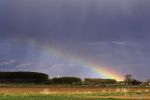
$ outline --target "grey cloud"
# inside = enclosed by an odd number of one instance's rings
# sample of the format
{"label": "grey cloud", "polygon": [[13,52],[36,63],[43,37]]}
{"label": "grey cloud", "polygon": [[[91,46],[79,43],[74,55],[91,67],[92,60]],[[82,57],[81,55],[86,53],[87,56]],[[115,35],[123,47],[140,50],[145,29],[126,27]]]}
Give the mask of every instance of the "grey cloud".
{"label": "grey cloud", "polygon": [[[8,60],[2,63],[6,66],[1,66],[1,70],[11,70],[18,69],[42,71],[47,73],[51,72],[44,69],[49,68],[54,64],[50,64],[53,57],[47,57],[44,50],[42,50],[42,46],[45,45],[51,48],[55,47],[63,53],[65,50],[68,54],[78,56],[82,58],[86,61],[89,61],[99,63],[110,66],[114,66],[113,68],[122,72],[132,72],[137,76],[142,73],[141,79],[149,76],[144,74],[144,70],[148,74],[149,59],[150,57],[149,53],[150,49],[149,41],[150,23],[150,15],[149,11],[150,7],[150,0],[43,0],[45,1],[37,0],[1,0],[0,3],[0,51],[1,49],[0,56],[3,58],[10,58],[15,59],[15,61]],[[62,66],[59,70],[57,65],[56,69],[61,73],[73,74],[69,70],[72,71],[76,68],[71,66],[67,72]],[[80,67],[77,67],[76,73],[80,73]],[[60,64],[60,60],[55,60],[56,64]],[[27,62],[18,61],[18,59],[23,60],[27,60]],[[144,66],[142,72],[139,66]],[[65,64],[68,67],[63,66],[68,69],[70,65]],[[35,62],[39,62],[36,65]],[[19,66],[17,67],[11,67],[13,66]],[[135,71],[132,69],[137,69]],[[125,66],[127,67],[120,67]]]}
{"label": "grey cloud", "polygon": [[12,71],[16,70],[16,67],[22,63],[17,61],[18,60],[12,59],[1,59],[0,62],[0,69],[4,71]]}
{"label": "grey cloud", "polygon": [[[1,6],[4,8],[8,6],[11,8],[9,9],[3,9],[0,11],[4,12],[0,20],[3,22],[0,24],[1,28],[1,37],[11,37],[33,38],[45,40],[46,38],[52,41],[58,40],[62,41],[71,40],[77,41],[100,40],[100,39],[104,40],[121,39],[119,40],[126,39],[134,39],[134,34],[137,34],[139,40],[141,40],[144,34],[148,35],[147,31],[149,31],[149,18],[150,15],[148,9],[150,8],[149,4],[150,4],[147,0],[143,1],[139,0],[129,0],[123,1],[115,0],[111,1],[97,0],[85,0],[81,1],[77,0],[78,1],[71,0],[53,1],[55,0],[49,1],[44,1],[44,2],[32,0],[28,1],[17,1],[9,2],[5,3],[5,7]],[[131,38],[128,37],[130,34]],[[69,37],[70,39],[66,38]]]}
{"label": "grey cloud", "polygon": [[15,60],[11,59],[1,59],[0,61],[0,65],[10,65],[16,62]]}

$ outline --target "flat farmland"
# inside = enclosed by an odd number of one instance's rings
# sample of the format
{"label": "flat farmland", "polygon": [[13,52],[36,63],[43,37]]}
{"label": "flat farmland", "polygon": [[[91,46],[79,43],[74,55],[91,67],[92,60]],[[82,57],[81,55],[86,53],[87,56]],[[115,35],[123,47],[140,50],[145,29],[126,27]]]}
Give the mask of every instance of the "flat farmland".
{"label": "flat farmland", "polygon": [[[0,87],[0,99],[7,100],[7,98],[17,98],[18,96],[23,98],[27,98],[24,100],[34,100],[35,97],[36,99],[37,100],[38,100],[37,97],[42,98],[44,99],[42,100],[59,100],[60,98],[63,100],[62,98],[66,98],[64,100],[85,100],[102,100],[100,99],[109,100],[113,99],[116,100],[123,99],[128,100],[132,99],[133,100],[138,99],[147,100],[145,99],[150,100],[150,88],[148,87],[111,87],[87,86],[34,86],[29,87],[25,86],[26,87],[20,86],[2,86],[4,87]],[[10,99],[13,100],[17,100],[15,99]],[[38,99],[41,100],[43,99]]]}

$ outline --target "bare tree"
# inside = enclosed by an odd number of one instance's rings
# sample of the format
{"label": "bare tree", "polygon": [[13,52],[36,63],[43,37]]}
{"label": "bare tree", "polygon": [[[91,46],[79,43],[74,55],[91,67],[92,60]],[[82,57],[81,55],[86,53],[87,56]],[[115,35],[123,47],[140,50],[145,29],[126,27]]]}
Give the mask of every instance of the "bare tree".
{"label": "bare tree", "polygon": [[130,74],[126,74],[125,76],[125,80],[124,80],[126,84],[130,84],[130,83],[132,79],[132,75]]}

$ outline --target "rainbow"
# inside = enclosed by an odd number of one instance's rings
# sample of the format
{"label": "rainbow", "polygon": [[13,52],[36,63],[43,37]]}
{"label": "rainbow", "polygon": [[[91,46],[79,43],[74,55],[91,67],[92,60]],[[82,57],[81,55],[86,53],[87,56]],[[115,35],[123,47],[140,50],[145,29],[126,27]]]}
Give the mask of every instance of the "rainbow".
{"label": "rainbow", "polygon": [[80,57],[78,57],[74,55],[70,54],[70,55],[64,51],[59,49],[59,50],[55,48],[47,46],[48,45],[46,45],[42,47],[44,51],[44,52],[48,53],[48,54],[53,56],[55,57],[64,58],[68,60],[76,63],[88,68],[93,72],[97,74],[103,78],[108,79],[116,79],[118,81],[122,81],[124,79],[122,75],[119,73],[115,71],[109,67],[109,68],[105,66],[101,66],[96,64],[91,63],[87,61],[86,61]]}

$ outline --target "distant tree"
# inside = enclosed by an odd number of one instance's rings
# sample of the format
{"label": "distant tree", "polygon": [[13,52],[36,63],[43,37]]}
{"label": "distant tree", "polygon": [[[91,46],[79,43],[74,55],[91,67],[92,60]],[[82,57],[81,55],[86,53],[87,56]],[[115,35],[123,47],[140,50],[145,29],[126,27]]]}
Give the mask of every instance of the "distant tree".
{"label": "distant tree", "polygon": [[131,85],[138,85],[142,83],[143,82],[138,81],[140,80],[133,79],[131,74],[127,74],[126,76],[125,74],[125,80],[124,80],[126,84]]}
{"label": "distant tree", "polygon": [[84,80],[84,84],[89,85],[96,85],[103,84],[103,83],[102,79],[96,78],[85,78]]}
{"label": "distant tree", "polygon": [[84,84],[89,85],[96,85],[109,84],[115,84],[117,81],[113,79],[107,79],[93,78],[85,78],[84,80]]}
{"label": "distant tree", "polygon": [[45,83],[48,79],[48,75],[43,73],[35,72],[0,72],[0,82],[7,83]]}
{"label": "distant tree", "polygon": [[46,84],[52,84],[52,79],[48,79],[46,82]]}
{"label": "distant tree", "polygon": [[149,82],[150,82],[150,78],[149,80],[146,81]]}
{"label": "distant tree", "polygon": [[135,79],[131,79],[129,84],[134,85],[138,85],[142,83],[143,82],[139,82],[141,81]]}
{"label": "distant tree", "polygon": [[126,84],[130,84],[130,83],[132,79],[132,75],[130,74],[126,74],[125,76],[125,80],[124,80]]}
{"label": "distant tree", "polygon": [[82,82],[83,81],[79,78],[75,77],[61,77],[59,78],[53,78],[52,80],[52,84],[81,84]]}
{"label": "distant tree", "polygon": [[114,79],[105,79],[104,82],[105,80],[105,84],[114,84],[118,82]]}

